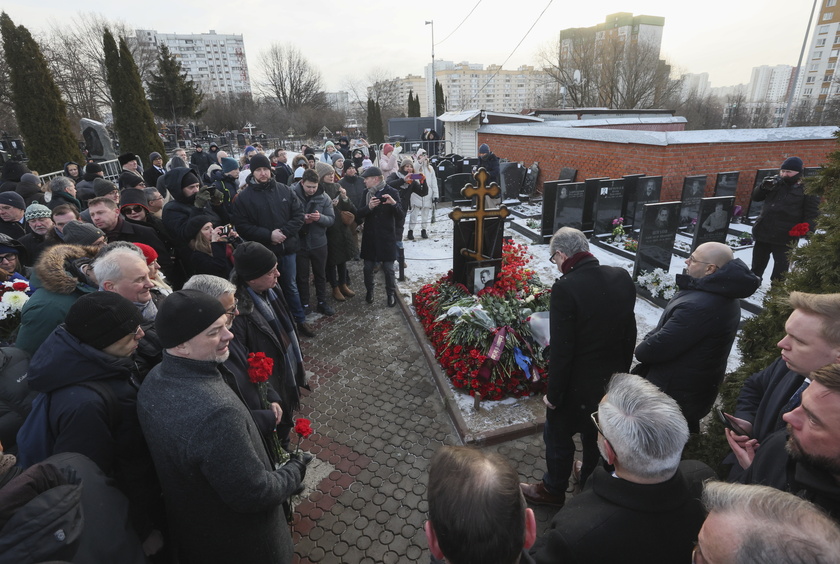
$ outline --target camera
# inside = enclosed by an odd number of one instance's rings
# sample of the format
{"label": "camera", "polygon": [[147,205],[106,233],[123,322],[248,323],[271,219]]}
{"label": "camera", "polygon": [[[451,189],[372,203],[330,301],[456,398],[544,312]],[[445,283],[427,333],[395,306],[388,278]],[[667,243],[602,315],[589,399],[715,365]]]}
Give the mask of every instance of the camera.
{"label": "camera", "polygon": [[231,224],[227,224],[227,225],[222,226],[220,233],[221,236],[228,236],[233,228]]}
{"label": "camera", "polygon": [[763,190],[771,191],[775,190],[782,181],[780,175],[773,175],[775,176],[770,176],[763,179],[760,186]]}

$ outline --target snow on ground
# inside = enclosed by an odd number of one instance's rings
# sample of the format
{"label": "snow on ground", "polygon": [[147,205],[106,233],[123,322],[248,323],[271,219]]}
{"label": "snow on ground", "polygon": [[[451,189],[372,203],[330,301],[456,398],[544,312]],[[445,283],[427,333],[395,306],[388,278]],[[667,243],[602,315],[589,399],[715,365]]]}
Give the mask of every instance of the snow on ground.
{"label": "snow on ground", "polygon": [[[412,294],[428,283],[434,282],[452,268],[453,240],[454,223],[447,217],[453,208],[440,205],[435,212],[436,222],[429,226],[427,239],[421,239],[419,226],[414,231],[415,241],[404,241],[406,262],[405,281],[398,283],[399,289],[410,305]],[[540,398],[529,398],[525,400],[509,399],[497,402],[483,401],[478,415],[473,408],[473,398],[453,387],[453,391],[464,418],[474,432],[520,423],[530,422],[543,415],[544,408]],[[527,244],[534,258],[529,266],[534,269],[545,286],[550,287],[559,275],[557,267],[548,261],[548,245],[534,244],[518,233],[508,228],[504,233],[519,243]],[[639,341],[657,325],[662,309],[639,296],[635,309]],[[634,262],[593,245],[590,250],[602,264],[621,267],[632,273]],[[748,300],[760,306],[769,287],[769,276],[766,276],[759,290]],[[727,372],[734,371],[740,364],[740,355],[736,340],[727,364]],[[681,273],[685,266],[685,259],[673,254],[669,273],[673,275]],[[735,250],[735,256],[750,266],[752,259],[752,247]],[[532,204],[517,209],[535,213],[540,213],[540,206]],[[733,225],[735,229],[750,232],[750,227],[745,225]],[[691,238],[679,236],[678,240],[688,247]],[[752,315],[742,309],[743,319]],[[771,260],[767,273],[773,268]],[[406,222],[406,234],[408,230],[408,216]]]}

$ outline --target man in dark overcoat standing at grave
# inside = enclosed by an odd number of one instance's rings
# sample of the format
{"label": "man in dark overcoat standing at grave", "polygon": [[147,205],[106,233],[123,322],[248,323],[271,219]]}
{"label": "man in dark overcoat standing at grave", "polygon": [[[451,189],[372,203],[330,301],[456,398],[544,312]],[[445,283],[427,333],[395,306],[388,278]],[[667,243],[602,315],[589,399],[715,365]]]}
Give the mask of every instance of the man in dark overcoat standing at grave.
{"label": "man in dark overcoat standing at grave", "polygon": [[565,494],[575,455],[574,435],[579,432],[583,451],[582,482],[595,469],[598,460],[597,431],[590,417],[604,395],[607,382],[613,374],[629,370],[636,338],[634,310],[636,297],[634,284],[628,272],[621,268],[601,265],[589,251],[588,241],[581,231],[564,226],[554,234],[550,244],[551,260],[564,275],[553,284],[550,309],[550,349],[548,391],[543,400],[547,407],[544,434],[547,470],[542,481],[536,484],[521,484],[524,496],[530,503],[561,506],[565,503]]}
{"label": "man in dark overcoat standing at grave", "polygon": [[772,253],[774,264],[770,280],[775,283],[789,268],[788,252],[790,244],[798,237],[791,233],[792,228],[801,223],[807,223],[809,231],[813,231],[816,218],[818,214],[819,196],[805,194],[802,176],[804,168],[803,161],[798,157],[789,157],[781,165],[779,175],[766,178],[752,193],[752,201],[765,202],[753,228],[753,237],[755,241],[753,252],[752,271],[762,278]]}
{"label": "man in dark overcoat standing at grave", "polygon": [[679,290],[665,308],[655,329],[648,333],[635,350],[635,354],[640,363],[633,371],[645,377],[678,402],[692,433],[699,433],[699,422],[711,409],[726,371],[727,360],[736,335],[741,317],[740,299],[753,295],[761,280],[739,259],[735,259],[732,249],[727,245],[716,242],[709,242],[698,246],[686,261],[686,272],[675,277]]}

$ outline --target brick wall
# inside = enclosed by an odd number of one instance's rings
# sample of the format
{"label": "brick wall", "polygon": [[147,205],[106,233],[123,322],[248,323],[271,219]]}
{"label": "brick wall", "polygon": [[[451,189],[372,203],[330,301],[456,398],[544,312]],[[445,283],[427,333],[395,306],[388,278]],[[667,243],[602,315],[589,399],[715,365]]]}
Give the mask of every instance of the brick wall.
{"label": "brick wall", "polygon": [[626,174],[643,173],[653,176],[663,175],[662,201],[680,200],[683,178],[690,175],[707,174],[707,197],[712,195],[717,172],[741,171],[736,196],[736,203],[746,207],[752,190],[756,169],[776,168],[789,156],[795,155],[802,158],[806,166],[819,166],[825,163],[830,152],[837,150],[837,141],[833,139],[756,142],[734,142],[658,145],[621,143],[564,138],[539,137],[478,133],[478,143],[488,143],[495,154],[513,161],[523,161],[526,167],[536,161],[540,167],[539,191],[543,181],[557,179],[562,167],[572,167],[578,170],[577,180],[596,177],[619,178]]}

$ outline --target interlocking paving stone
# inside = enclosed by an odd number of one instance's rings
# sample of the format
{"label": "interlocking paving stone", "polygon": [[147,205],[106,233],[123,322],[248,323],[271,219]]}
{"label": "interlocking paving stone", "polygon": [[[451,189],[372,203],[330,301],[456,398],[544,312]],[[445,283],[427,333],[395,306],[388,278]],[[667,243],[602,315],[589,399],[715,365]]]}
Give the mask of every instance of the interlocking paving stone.
{"label": "interlocking paving stone", "polygon": [[[429,562],[429,554],[423,529],[427,515],[426,486],[430,457],[443,444],[460,444],[460,439],[446,411],[420,349],[399,307],[387,308],[380,296],[383,281],[377,279],[377,299],[373,305],[364,302],[360,262],[349,263],[357,297],[333,304],[337,313],[330,317],[311,315],[310,321],[319,335],[301,342],[312,391],[303,391],[301,410],[294,416],[310,418],[315,434],[301,442],[301,448],[336,467],[296,506],[293,533],[297,563],[317,562],[349,564]],[[522,481],[538,481],[545,469],[542,436],[536,434],[482,448],[505,456],[519,472]],[[544,507],[534,507],[540,533],[544,531],[555,511]]]}

